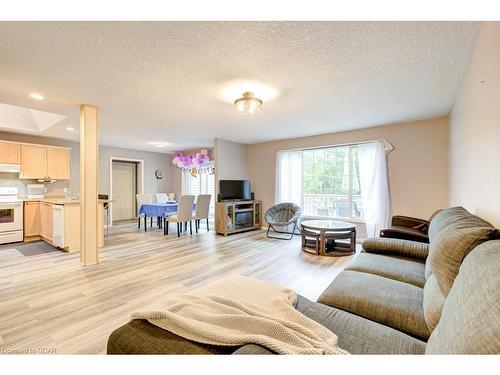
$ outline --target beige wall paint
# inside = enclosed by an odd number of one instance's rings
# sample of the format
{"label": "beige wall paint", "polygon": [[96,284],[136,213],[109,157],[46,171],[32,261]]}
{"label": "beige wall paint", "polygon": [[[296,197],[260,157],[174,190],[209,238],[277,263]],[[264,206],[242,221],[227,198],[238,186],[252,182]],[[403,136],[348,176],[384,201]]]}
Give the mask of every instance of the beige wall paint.
{"label": "beige wall paint", "polygon": [[383,126],[366,129],[257,144],[247,146],[248,172],[256,199],[262,200],[265,210],[275,203],[275,189],[276,155],[278,151],[283,150],[341,144],[385,138],[396,148],[388,156],[389,176],[393,213],[428,218],[435,210],[447,206],[448,202],[448,117],[431,120]]}
{"label": "beige wall paint", "polygon": [[[144,192],[153,194],[159,192],[169,193],[170,189],[170,170],[174,167],[170,162],[170,155],[164,154],[141,151],[124,149],[105,146],[101,146],[99,152],[100,164],[99,162],[100,170],[100,191],[105,194],[109,192],[109,179],[110,157],[117,158],[144,160]],[[164,174],[164,178],[160,180],[156,179],[155,171],[160,168]]]}
{"label": "beige wall paint", "polygon": [[223,180],[240,180],[249,179],[248,163],[247,158],[247,145],[242,144],[221,139],[215,139],[214,155],[215,155],[216,192],[218,192],[218,181]]}
{"label": "beige wall paint", "polygon": [[484,22],[481,27],[470,62],[450,116],[450,204],[463,206],[470,211],[492,222],[496,227],[500,227],[500,22]]}
{"label": "beige wall paint", "polygon": [[[165,154],[125,149],[103,146],[99,146],[99,192],[103,194],[109,193],[109,170],[110,156],[144,160],[144,182],[145,192],[155,193],[158,192],[167,192],[171,191],[171,171],[175,167],[170,163],[171,157],[169,154]],[[79,188],[80,178],[79,174],[80,168],[80,148],[79,143],[52,138],[5,132],[0,132],[0,139],[14,141],[68,147],[72,148],[71,157],[71,177],[70,181],[58,181],[53,184],[46,184],[47,189],[49,194],[59,194],[63,193],[64,188],[69,188],[74,192],[79,192]],[[31,183],[37,183],[33,180],[19,180],[17,174],[12,174],[0,173],[0,186],[18,186],[21,195],[26,193],[26,184]],[[165,177],[161,180],[157,180],[154,174],[156,169],[162,169]]]}

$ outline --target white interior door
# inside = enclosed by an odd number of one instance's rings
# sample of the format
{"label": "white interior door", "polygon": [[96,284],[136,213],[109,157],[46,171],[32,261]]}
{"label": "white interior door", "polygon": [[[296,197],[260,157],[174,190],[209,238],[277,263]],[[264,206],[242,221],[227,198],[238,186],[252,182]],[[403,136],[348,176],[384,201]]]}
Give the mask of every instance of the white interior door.
{"label": "white interior door", "polygon": [[136,208],[135,199],[137,182],[136,177],[136,163],[118,162],[114,161],[112,164],[113,172],[112,171],[113,186],[112,197],[114,201],[113,204],[113,220],[126,220],[135,218],[136,214]]}

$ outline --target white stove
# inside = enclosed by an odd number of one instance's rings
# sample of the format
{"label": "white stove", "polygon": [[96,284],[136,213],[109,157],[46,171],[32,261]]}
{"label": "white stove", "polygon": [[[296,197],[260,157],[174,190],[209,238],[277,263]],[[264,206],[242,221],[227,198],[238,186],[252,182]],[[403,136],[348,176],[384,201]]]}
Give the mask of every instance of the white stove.
{"label": "white stove", "polygon": [[18,187],[0,187],[0,244],[23,241],[23,203],[18,196]]}

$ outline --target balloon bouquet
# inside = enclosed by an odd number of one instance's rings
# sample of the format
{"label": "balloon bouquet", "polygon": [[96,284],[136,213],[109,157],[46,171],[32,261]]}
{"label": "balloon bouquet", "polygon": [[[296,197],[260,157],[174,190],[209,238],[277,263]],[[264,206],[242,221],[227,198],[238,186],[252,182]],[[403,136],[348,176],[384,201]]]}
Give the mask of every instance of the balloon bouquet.
{"label": "balloon bouquet", "polygon": [[208,150],[202,149],[201,151],[196,153],[190,154],[185,154],[181,152],[176,152],[172,160],[173,164],[177,165],[177,167],[191,170],[191,175],[196,178],[200,168],[207,166],[211,160],[208,154]]}

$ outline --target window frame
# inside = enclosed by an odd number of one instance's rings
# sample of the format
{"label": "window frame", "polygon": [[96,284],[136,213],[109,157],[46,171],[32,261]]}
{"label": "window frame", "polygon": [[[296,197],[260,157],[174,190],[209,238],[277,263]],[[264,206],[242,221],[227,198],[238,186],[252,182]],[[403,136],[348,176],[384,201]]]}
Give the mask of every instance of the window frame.
{"label": "window frame", "polygon": [[365,217],[353,216],[353,180],[355,176],[355,168],[353,158],[353,149],[361,144],[375,142],[373,141],[367,141],[365,142],[361,142],[315,147],[291,150],[280,150],[278,154],[282,152],[301,152],[302,158],[302,168],[301,172],[302,176],[302,191],[300,204],[304,208],[304,195],[305,197],[304,188],[304,152],[311,151],[332,149],[344,147],[348,147],[348,155],[347,153],[349,168],[348,191],[348,210],[349,216],[345,217],[337,216],[313,215],[304,213],[302,217],[306,219],[323,219],[348,221],[355,223],[365,223]]}
{"label": "window frame", "polygon": [[191,170],[182,168],[181,171],[181,191],[183,195],[193,194],[191,191],[192,187],[191,178],[206,178],[207,180],[206,182],[207,192],[201,192],[203,184],[201,180],[199,182],[200,191],[194,194],[196,198],[199,194],[210,194],[209,183],[210,175],[214,176],[213,177],[212,198],[210,202],[209,215],[210,217],[214,217],[215,213],[215,199],[216,195],[215,188],[215,175],[207,171],[198,174],[198,177],[191,177]]}

